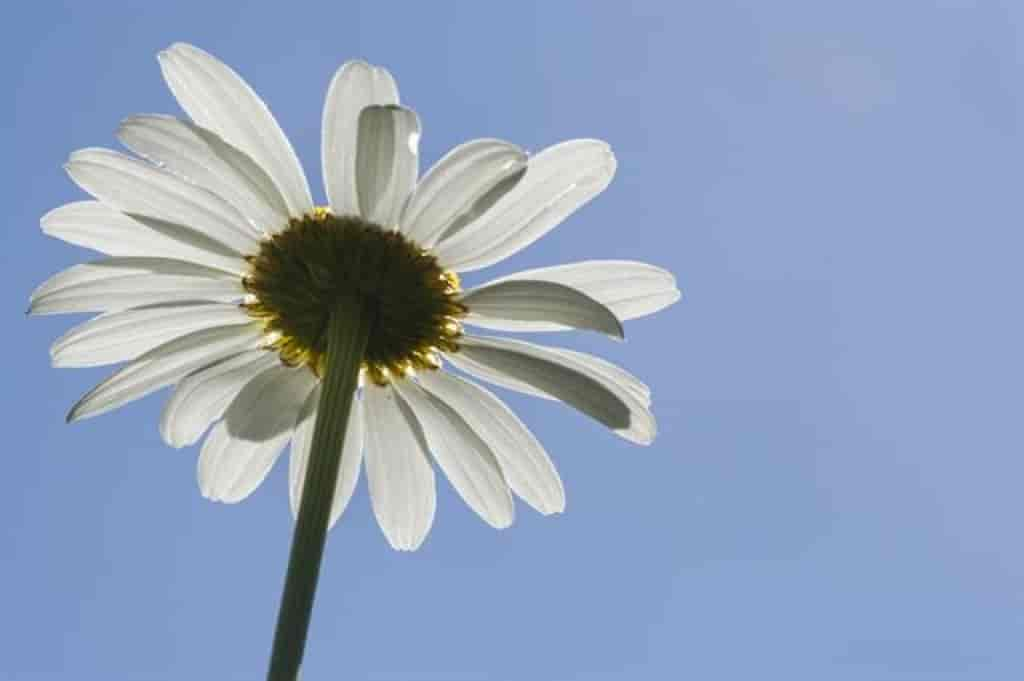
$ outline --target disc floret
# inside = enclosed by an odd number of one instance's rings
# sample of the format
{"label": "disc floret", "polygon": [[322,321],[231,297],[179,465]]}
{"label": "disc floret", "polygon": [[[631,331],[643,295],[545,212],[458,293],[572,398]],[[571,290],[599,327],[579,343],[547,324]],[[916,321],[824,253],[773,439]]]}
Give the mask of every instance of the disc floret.
{"label": "disc floret", "polygon": [[243,282],[248,295],[244,306],[250,315],[264,323],[268,348],[278,352],[285,364],[307,366],[319,376],[324,370],[328,317],[339,295],[356,294],[372,324],[362,366],[368,379],[380,385],[418,370],[437,369],[440,365],[438,351],[456,352],[462,331],[460,320],[467,310],[458,300],[460,289],[458,275],[441,267],[435,256],[394,230],[389,230],[354,216],[337,216],[320,207],[303,217],[291,219],[285,229],[261,241],[259,252],[247,258],[250,268]]}

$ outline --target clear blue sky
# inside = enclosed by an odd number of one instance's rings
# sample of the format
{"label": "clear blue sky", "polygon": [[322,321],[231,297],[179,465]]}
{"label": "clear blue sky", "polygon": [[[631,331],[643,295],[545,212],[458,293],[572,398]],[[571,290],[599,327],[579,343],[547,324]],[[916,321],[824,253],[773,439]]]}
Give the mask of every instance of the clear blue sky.
{"label": "clear blue sky", "polygon": [[508,394],[508,400],[552,452],[567,485],[568,513],[545,519],[521,505],[513,529],[490,530],[442,483],[435,529],[417,554],[390,551],[373,519],[363,482],[328,546],[304,679],[438,681],[737,679],[928,681],[1013,681],[1024,677],[1024,511],[1021,418],[1022,175],[1023,5],[1010,2],[780,2],[226,3],[209,1],[162,3],[20,3],[0,32],[3,229],[0,306],[5,316],[4,464],[0,514],[0,680],[37,681],[63,679],[249,681],[263,676],[292,527],[283,465],[249,501],[229,508],[202,500],[194,479],[196,451],[165,448],[156,430],[161,399],[152,397],[100,419],[64,426],[64,411],[106,371],[49,369],[47,348],[75,319],[23,317],[29,291],[43,278],[89,254],[42,236],[37,219],[48,209],[82,196],[60,170],[68,152],[83,146],[113,145],[116,123],[133,112],[178,112],[160,77],[154,54],[175,40],[194,42],[235,66],[265,98],[296,146],[320,200],[320,113],[326,85],[340,62],[358,56],[390,67],[423,122],[425,163],[467,138],[496,135],[535,149],[572,136],[604,137],[619,155],[619,174],[607,192],[551,234],[492,273],[601,256],[647,260],[675,271],[685,300],[659,316],[628,324],[626,345],[581,335],[552,338],[618,360],[652,385],[661,435],[650,449],[636,448],[565,408]]}

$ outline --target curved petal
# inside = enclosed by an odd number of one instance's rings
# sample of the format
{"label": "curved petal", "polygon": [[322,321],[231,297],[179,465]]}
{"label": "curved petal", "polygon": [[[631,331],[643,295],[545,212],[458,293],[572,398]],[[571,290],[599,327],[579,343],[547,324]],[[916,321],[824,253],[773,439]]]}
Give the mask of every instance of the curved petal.
{"label": "curved petal", "polygon": [[238,279],[225,273],[192,263],[170,259],[143,257],[111,257],[73,266],[61,271],[47,279],[33,291],[30,298],[37,298],[70,287],[85,283],[116,277],[147,274],[152,275],[172,275],[219,281]]}
{"label": "curved petal", "polygon": [[470,309],[465,322],[488,328],[513,331],[520,330],[522,324],[547,323],[569,328],[594,330],[622,340],[624,336],[622,324],[612,311],[600,302],[573,288],[553,282],[536,280],[515,280],[489,284],[470,290],[461,297],[461,302]]}
{"label": "curved petal", "polygon": [[458,369],[473,377],[501,387],[546,400],[557,400],[557,398],[513,377],[506,372],[493,368],[489,365],[475,360],[461,352],[444,354],[445,359]]}
{"label": "curved petal", "polygon": [[394,382],[394,387],[419,423],[433,456],[463,500],[490,525],[500,529],[511,525],[514,518],[514,508],[509,488],[497,459],[489,447],[455,410],[408,379]]}
{"label": "curved petal", "polygon": [[414,111],[396,105],[378,106],[365,107],[359,116],[356,162],[356,182],[361,214],[366,220],[388,228],[396,225],[404,204],[415,185],[418,172],[418,147],[420,135],[420,122]]}
{"label": "curved petal", "polygon": [[237,253],[244,254],[255,252],[258,246],[258,235],[241,213],[216,194],[185,181],[152,165],[111,150],[92,148],[73,152],[65,167],[69,175],[80,187],[105,203],[123,212],[186,225]]}
{"label": "curved petal", "polygon": [[70,411],[67,418],[69,422],[102,414],[176,382],[199,368],[249,349],[257,348],[263,337],[262,327],[255,323],[200,330],[172,340],[142,355],[123,367],[87,393]]}
{"label": "curved petal", "polygon": [[[668,271],[652,265],[633,261],[609,260],[593,260],[557,266],[532,269],[515,273],[484,284],[482,288],[505,282],[529,280],[548,281],[573,288],[608,307],[619,320],[626,320],[652,314],[679,300],[681,296],[676,284],[675,277]],[[548,331],[563,330],[570,327],[553,321],[518,320],[514,323],[508,322],[500,328],[509,331]]]}
{"label": "curved petal", "polygon": [[419,374],[418,380],[424,388],[446,404],[463,419],[490,448],[498,460],[505,478],[513,491],[536,510],[545,515],[564,511],[565,501],[563,485],[555,467],[541,444],[504,402],[482,387],[444,371],[429,371]]}
{"label": "curved petal", "polygon": [[424,442],[413,417],[401,403],[391,387],[379,387],[370,383],[364,389],[364,403],[368,427],[365,436],[365,462],[371,502],[379,524],[392,547],[399,550],[415,550],[422,544],[432,524],[436,506],[436,494],[434,474]]}
{"label": "curved petal", "polygon": [[226,358],[194,371],[177,383],[161,414],[160,427],[161,436],[168,445],[178,448],[194,444],[214,421],[220,419],[231,402],[248,382],[261,372],[281,363],[276,354],[262,349],[246,351]]}
{"label": "curved petal", "polygon": [[430,168],[417,185],[402,215],[400,228],[411,240],[429,248],[444,234],[453,227],[462,224],[483,213],[518,181],[526,167],[527,155],[522,149],[507,142],[494,139],[476,139],[457,146]]}
{"label": "curved petal", "polygon": [[132,217],[98,201],[90,200],[70,203],[52,210],[41,218],[41,228],[44,233],[72,244],[92,249],[111,256],[146,256],[182,260],[218,269],[235,274],[244,273],[248,268],[240,255],[223,245],[182,225],[137,216]]}
{"label": "curved petal", "polygon": [[560,355],[584,370],[596,376],[605,383],[615,386],[617,390],[623,390],[627,392],[645,408],[651,406],[651,392],[648,386],[624,369],[608,361],[596,356],[577,351],[561,348],[543,347],[544,350]]}
{"label": "curved petal", "polygon": [[265,478],[292,435],[296,415],[317,381],[305,367],[294,368],[278,365],[264,371],[248,382],[231,403],[221,421],[211,431],[204,442],[197,467],[199,485],[202,495],[214,501],[236,503],[251,494]]}
{"label": "curved petal", "polygon": [[245,323],[251,320],[243,309],[236,305],[213,303],[203,304],[185,303],[142,308],[104,314],[71,329],[53,344],[50,351],[53,367],[89,367],[131,360],[161,344],[188,333],[207,328]]}
{"label": "curved petal", "polygon": [[313,202],[303,170],[292,146],[265,104],[239,75],[213,56],[191,45],[176,43],[158,55],[160,66],[168,86],[181,106],[195,123],[215,133],[256,161],[273,180],[287,203],[290,215],[297,218],[312,210]]}
{"label": "curved petal", "polygon": [[[329,518],[329,527],[333,527],[347,506],[354,492],[358,479],[363,457],[364,423],[362,401],[357,394],[353,401],[341,454],[341,461]],[[291,508],[294,515],[298,515],[309,457],[320,394],[319,384],[309,395],[298,416],[292,444],[289,472],[289,487]]]}
{"label": "curved petal", "polygon": [[268,174],[244,152],[227,143],[216,134],[192,123],[163,115],[138,115],[126,119],[118,129],[118,137],[129,149],[187,181],[209,190],[227,201],[247,218],[251,226],[259,233],[272,233],[284,227],[288,223],[289,211],[286,201]]}
{"label": "curved petal", "polygon": [[333,77],[326,96],[322,119],[322,140],[321,151],[322,169],[328,201],[334,213],[340,215],[361,215],[357,190],[356,171],[357,142],[360,112],[366,107],[373,105],[395,105],[400,102],[397,86],[392,76],[386,69],[357,60],[347,62],[340,67]]}
{"label": "curved petal", "polygon": [[605,189],[614,175],[616,162],[608,144],[597,140],[573,140],[547,148],[529,160],[526,173],[518,184],[481,217],[457,233],[441,240],[435,248],[435,254],[445,267],[459,271],[469,271],[482,268],[504,259],[524,248],[548,232],[573,212]]}
{"label": "curved petal", "polygon": [[231,301],[239,299],[245,294],[240,279],[205,267],[186,262],[156,258],[118,258],[114,257],[74,266],[53,276],[38,287],[30,296],[29,314],[38,314],[120,310],[148,305],[187,301]]}
{"label": "curved petal", "polygon": [[[651,404],[651,394],[649,388],[634,376],[620,367],[595,356],[562,348],[534,345],[533,349],[551,356],[558,361],[569,362],[579,367],[581,371],[598,376],[599,380],[609,383],[626,392],[638,405],[630,408],[647,410]],[[511,375],[474,360],[462,353],[453,353],[445,356],[454,366],[465,372],[499,386],[544,399],[553,400],[557,398],[515,378]],[[650,414],[641,417],[646,421]],[[492,338],[492,340],[509,340]]]}
{"label": "curved petal", "polygon": [[[610,371],[597,369],[576,357],[582,354],[539,346],[531,343],[490,337],[466,336],[460,340],[460,351],[455,354],[460,360],[453,363],[469,372],[507,387],[531,393],[540,392],[566,403],[608,427],[624,438],[642,444],[649,444],[655,436],[655,423],[646,403],[638,398],[633,386],[617,382]],[[472,363],[487,368],[487,372],[478,372]],[[470,364],[461,363],[465,359],[470,359]]]}

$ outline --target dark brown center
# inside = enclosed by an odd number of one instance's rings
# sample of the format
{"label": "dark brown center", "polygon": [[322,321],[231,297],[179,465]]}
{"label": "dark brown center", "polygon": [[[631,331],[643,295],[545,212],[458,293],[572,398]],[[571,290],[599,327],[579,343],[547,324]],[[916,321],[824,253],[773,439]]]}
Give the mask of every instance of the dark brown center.
{"label": "dark brown center", "polygon": [[292,219],[284,230],[263,241],[257,254],[248,258],[250,270],[243,283],[250,296],[244,305],[251,316],[262,321],[268,336],[268,346],[279,353],[283,361],[291,365],[305,365],[321,376],[325,354],[328,317],[339,295],[358,295],[372,324],[363,364],[369,379],[382,385],[415,369],[435,369],[439,364],[437,350],[455,351],[462,328],[458,320],[467,310],[458,300],[459,286],[457,275],[441,268],[435,257],[399,233],[351,216],[335,216],[320,208],[300,219]]}

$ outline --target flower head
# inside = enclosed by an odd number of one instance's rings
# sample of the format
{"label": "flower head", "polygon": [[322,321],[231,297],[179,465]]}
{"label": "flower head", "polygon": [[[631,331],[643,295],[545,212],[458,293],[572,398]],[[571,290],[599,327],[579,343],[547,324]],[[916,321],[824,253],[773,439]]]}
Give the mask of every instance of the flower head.
{"label": "flower head", "polygon": [[450,368],[509,389],[567,403],[631,441],[647,444],[656,434],[647,386],[617,366],[581,352],[466,332],[465,326],[510,331],[592,330],[622,338],[622,320],[653,313],[679,298],[673,276],[658,267],[629,261],[590,261],[521,272],[463,291],[458,274],[487,267],[524,249],[608,186],[617,165],[607,143],[573,139],[530,156],[511,143],[486,138],[460,144],[419,178],[419,118],[401,105],[395,80],[385,69],[354,60],[340,67],[328,90],[323,117],[322,163],[328,207],[315,206],[297,155],[264,103],[232,69],[196,47],[176,43],[158,57],[167,84],[191,120],[146,114],[124,120],[117,135],[136,157],[100,148],[74,152],[65,167],[73,180],[96,199],[60,206],[42,219],[44,233],[102,253],[106,257],[62,271],[32,293],[31,313],[99,312],[55,342],[51,353],[56,367],[127,363],[82,398],[69,413],[69,421],[94,416],[173,385],[159,424],[163,439],[176,448],[203,441],[197,470],[202,494],[215,501],[238,502],[258,487],[289,442],[291,502],[298,508],[318,404],[328,310],[341,291],[358,295],[371,321],[359,390],[344,442],[331,522],[342,514],[365,462],[374,513],[392,547],[415,550],[429,532],[435,509],[434,462],[470,507],[492,526],[505,528],[513,520],[513,492],[544,515],[563,511],[563,483],[540,443],[497,396]]}

